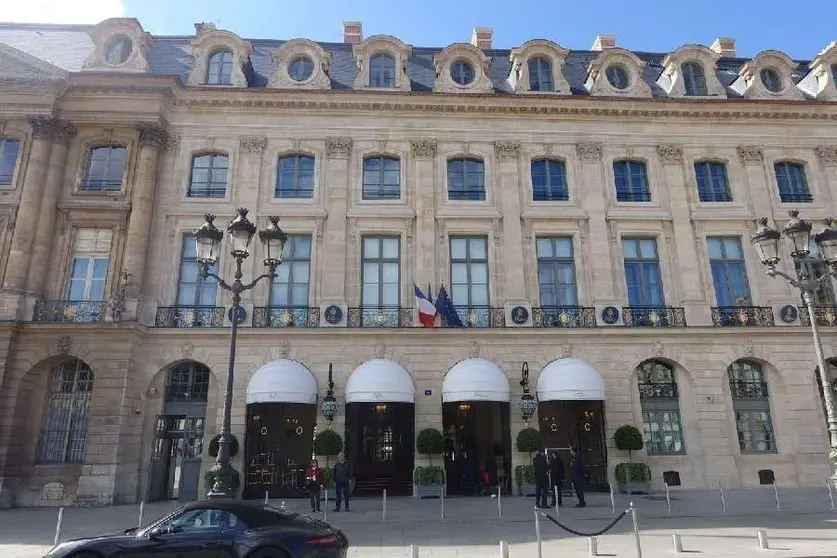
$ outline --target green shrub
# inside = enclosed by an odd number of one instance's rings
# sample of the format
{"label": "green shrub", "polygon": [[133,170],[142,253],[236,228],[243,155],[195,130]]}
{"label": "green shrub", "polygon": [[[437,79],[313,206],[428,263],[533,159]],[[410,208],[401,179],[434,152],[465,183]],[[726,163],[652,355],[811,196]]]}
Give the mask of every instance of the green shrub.
{"label": "green shrub", "polygon": [[[215,474],[213,470],[208,470],[204,476],[204,489],[206,494],[211,490],[214,485],[215,479]],[[240,474],[237,470],[233,469],[232,472],[231,487],[234,493],[240,488],[241,482]]]}
{"label": "green shrub", "polygon": [[314,440],[313,447],[313,451],[314,455],[326,457],[326,469],[328,469],[329,457],[338,455],[343,449],[343,443],[342,439],[337,433],[330,429],[318,433]]}
{"label": "green shrub", "polygon": [[333,481],[334,474],[332,469],[334,468],[328,467],[323,469],[323,480],[325,488],[330,488],[334,486]]}
{"label": "green shrub", "polygon": [[518,434],[516,440],[516,447],[518,452],[526,452],[531,460],[531,454],[542,447],[542,440],[541,433],[537,429],[529,427],[521,430]]}
{"label": "green shrub", "polygon": [[[220,433],[212,438],[209,444],[208,452],[211,457],[217,457],[219,452]],[[230,439],[229,450],[231,458],[237,456],[239,449],[239,444],[237,438],[231,434]]]}
{"label": "green shrub", "polygon": [[532,465],[519,465],[515,467],[515,476],[518,487],[520,487],[524,484],[535,484],[535,476],[534,469]]}
{"label": "green shrub", "polygon": [[432,456],[435,454],[441,454],[444,449],[443,437],[440,431],[434,428],[426,428],[420,431],[416,439],[416,446],[418,454],[427,455],[432,466]]}
{"label": "green shrub", "polygon": [[615,469],[615,477],[618,483],[624,484],[629,483],[637,483],[650,482],[651,478],[651,471],[649,466],[644,463],[618,463]]}
{"label": "green shrub", "polygon": [[632,458],[632,451],[637,451],[642,449],[644,445],[642,434],[637,428],[631,425],[622,425],[615,431],[614,438],[616,448],[620,450],[629,452],[629,462]]}
{"label": "green shrub", "polygon": [[442,468],[438,466],[429,466],[425,467],[417,467],[414,474],[414,482],[419,485],[423,486],[430,485],[439,485],[444,484],[444,472]]}

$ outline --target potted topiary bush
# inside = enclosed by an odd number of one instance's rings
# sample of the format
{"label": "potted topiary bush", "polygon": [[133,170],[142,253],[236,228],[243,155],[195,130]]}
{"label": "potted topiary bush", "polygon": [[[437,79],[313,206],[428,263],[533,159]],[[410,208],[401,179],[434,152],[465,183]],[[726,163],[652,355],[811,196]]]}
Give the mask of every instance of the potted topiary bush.
{"label": "potted topiary bush", "polygon": [[523,496],[535,495],[536,489],[534,471],[531,461],[533,452],[535,452],[542,447],[542,438],[539,430],[529,427],[521,430],[518,434],[516,440],[516,448],[518,452],[524,452],[528,454],[529,458],[529,463],[525,465],[519,465],[515,467],[515,477],[518,488],[518,495]]}
{"label": "potted topiary bush", "polygon": [[327,429],[317,434],[314,440],[313,447],[313,453],[317,456],[324,456],[326,459],[325,467],[323,467],[324,475],[324,484],[326,488],[332,488],[333,484],[333,472],[329,464],[330,458],[340,453],[343,449],[343,442],[341,437],[331,429]]}
{"label": "potted topiary bush", "polygon": [[650,469],[646,463],[632,463],[632,452],[641,450],[644,445],[642,434],[637,428],[631,425],[623,425],[616,430],[614,437],[616,448],[622,451],[627,451],[629,456],[629,462],[616,464],[615,475],[619,492],[627,494],[645,494],[650,493],[650,484],[651,476]]}
{"label": "potted topiary bush", "polygon": [[420,431],[416,439],[416,447],[419,454],[428,456],[430,465],[425,467],[417,467],[414,476],[414,481],[416,488],[416,494],[418,498],[429,496],[441,497],[444,483],[444,473],[442,468],[438,466],[433,466],[431,457],[435,454],[441,454],[444,449],[443,437],[440,431],[434,428],[427,428]]}
{"label": "potted topiary bush", "polygon": [[[215,482],[215,476],[214,471],[210,469],[204,474],[204,487],[205,493],[209,493]],[[241,480],[239,472],[233,468],[232,471],[231,486],[234,498],[241,484]]]}

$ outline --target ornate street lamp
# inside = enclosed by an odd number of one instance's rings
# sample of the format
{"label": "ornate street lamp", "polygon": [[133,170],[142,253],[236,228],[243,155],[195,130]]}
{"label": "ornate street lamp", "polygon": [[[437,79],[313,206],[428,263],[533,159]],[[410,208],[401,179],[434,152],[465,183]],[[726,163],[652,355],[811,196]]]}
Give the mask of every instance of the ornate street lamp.
{"label": "ornate street lamp", "polygon": [[529,421],[537,410],[537,401],[531,394],[529,388],[529,373],[528,362],[524,362],[522,368],[522,377],[520,384],[523,389],[523,394],[519,402],[519,407],[521,411],[523,420],[526,426],[528,426]]}
{"label": "ornate street lamp", "polygon": [[337,402],[333,392],[334,384],[333,380],[332,363],[329,363],[328,380],[328,390],[322,401],[321,407],[323,415],[330,425],[333,421],[337,412]]}
{"label": "ornate street lamp", "polygon": [[227,232],[230,243],[230,252],[236,263],[233,282],[229,284],[208,269],[218,261],[223,234],[214,224],[215,215],[209,214],[205,215],[205,223],[194,232],[201,279],[211,277],[216,279],[221,288],[232,293],[231,330],[228,371],[225,392],[223,421],[219,441],[219,449],[215,463],[211,469],[214,474],[214,484],[206,496],[210,498],[228,498],[233,496],[229,448],[231,432],[231,408],[232,404],[237,331],[241,310],[241,293],[251,289],[260,281],[267,278],[273,279],[276,274],[276,268],[281,264],[282,253],[287,236],[278,225],[279,217],[269,217],[270,225],[258,233],[265,252],[264,264],[269,270],[245,285],[242,281],[242,263],[250,254],[250,245],[256,233],[256,227],[247,217],[248,209],[239,208],[237,217],[230,222],[227,228]]}
{"label": "ornate street lamp", "polygon": [[[818,277],[809,257],[812,224],[799,218],[799,210],[789,211],[791,221],[779,232],[769,227],[767,218],[758,219],[759,228],[751,239],[770,278],[778,276],[800,291],[809,316],[818,366],[818,373],[823,386],[830,445],[829,457],[832,463],[833,471],[832,482],[837,481],[837,418],[832,390],[828,389],[831,384],[828,374],[828,367],[824,357],[814,304],[814,294],[820,286],[830,281],[832,277],[837,277],[837,231],[832,226],[832,218],[824,219],[824,229],[813,237],[819,249],[821,257],[830,267]],[[782,236],[787,240],[790,254],[795,264],[795,278],[776,268],[780,260],[779,251],[779,240]]]}

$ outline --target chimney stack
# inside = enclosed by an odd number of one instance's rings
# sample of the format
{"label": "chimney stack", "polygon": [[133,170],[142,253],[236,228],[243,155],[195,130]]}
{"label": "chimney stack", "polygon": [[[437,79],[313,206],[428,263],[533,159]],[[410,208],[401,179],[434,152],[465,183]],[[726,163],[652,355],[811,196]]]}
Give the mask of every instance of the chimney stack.
{"label": "chimney stack", "polygon": [[735,39],[729,38],[717,38],[710,47],[711,50],[719,54],[723,57],[736,57],[735,43]]}
{"label": "chimney stack", "polygon": [[606,49],[615,48],[616,46],[616,35],[597,35],[597,36],[591,48],[592,51],[602,51]]}
{"label": "chimney stack", "polygon": [[343,32],[343,37],[344,43],[353,45],[360,44],[363,40],[362,23],[358,21],[345,21],[343,24],[344,31]]}
{"label": "chimney stack", "polygon": [[493,30],[490,28],[474,28],[472,33],[471,44],[482,50],[488,50],[492,48],[492,40]]}

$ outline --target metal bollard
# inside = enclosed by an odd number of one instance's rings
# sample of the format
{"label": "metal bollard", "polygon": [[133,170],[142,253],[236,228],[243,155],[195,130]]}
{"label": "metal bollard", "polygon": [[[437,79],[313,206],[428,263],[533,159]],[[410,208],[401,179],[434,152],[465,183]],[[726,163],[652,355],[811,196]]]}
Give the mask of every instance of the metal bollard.
{"label": "metal bollard", "polygon": [[726,508],[726,503],[724,495],[723,487],[721,481],[721,477],[719,476],[718,484],[723,513],[724,512],[726,512],[727,506]]}
{"label": "metal bollard", "polygon": [[446,484],[443,484],[442,487],[440,496],[441,506],[441,519],[445,519],[445,498]]}
{"label": "metal bollard", "polygon": [[265,490],[265,492],[264,505],[267,506],[269,502],[269,494],[268,490]]}
{"label": "metal bollard", "polygon": [[559,490],[557,486],[554,486],[555,508],[556,517],[558,517],[560,513],[559,510]]}
{"label": "metal bollard", "polygon": [[633,502],[630,502],[630,506],[629,508],[631,513],[633,526],[634,535],[636,547],[636,554],[637,558],[642,558],[642,553],[638,521],[635,507]]}
{"label": "metal bollard", "polygon": [[759,548],[762,550],[766,550],[769,549],[769,544],[766,532],[765,530],[757,530],[757,536],[759,544]]}
{"label": "metal bollard", "polygon": [[828,493],[830,504],[830,509],[834,510],[835,508],[835,504],[834,502],[832,482],[830,478],[828,479],[827,480],[827,485]]}
{"label": "metal bollard", "polygon": [[598,557],[598,550],[597,541],[596,537],[588,537],[588,548],[590,557]]}
{"label": "metal bollard", "polygon": [[139,510],[138,524],[138,528],[141,528],[143,524],[144,508],[145,503],[143,499],[140,503]]}
{"label": "metal bollard", "polygon": [[682,553],[683,549],[681,537],[679,534],[673,534],[672,537],[673,541],[674,551],[677,553]]}
{"label": "metal bollard", "polygon": [[777,510],[780,514],[781,512],[780,498],[779,495],[778,486],[774,480],[774,492]]}
{"label": "metal bollard", "polygon": [[542,548],[542,544],[540,528],[540,516],[538,510],[534,510],[535,520],[536,542],[537,558],[543,558]]}
{"label": "metal bollard", "polygon": [[382,499],[382,516],[383,520],[386,520],[387,510],[387,490],[383,488]]}
{"label": "metal bollard", "polygon": [[610,498],[612,509],[612,514],[615,518],[615,500],[613,488],[613,487],[612,483],[610,486]]}
{"label": "metal bollard", "polygon": [[500,540],[500,558],[509,558],[509,550],[507,541]]}
{"label": "metal bollard", "polygon": [[668,515],[671,515],[671,503],[668,483],[666,481],[665,486],[665,491],[666,495],[667,507]]}
{"label": "metal bollard", "polygon": [[54,540],[54,545],[58,545],[61,537],[61,533],[62,529],[64,512],[64,507],[60,507],[59,509]]}
{"label": "metal bollard", "polygon": [[419,556],[419,546],[417,545],[410,545],[410,557],[413,558],[418,558]]}
{"label": "metal bollard", "polygon": [[328,491],[327,487],[325,488],[324,489],[324,497],[323,518],[325,522],[327,520],[328,508]]}
{"label": "metal bollard", "polygon": [[497,488],[497,497],[498,515],[498,519],[502,519],[503,515],[502,508],[502,497],[501,488],[499,485]]}

